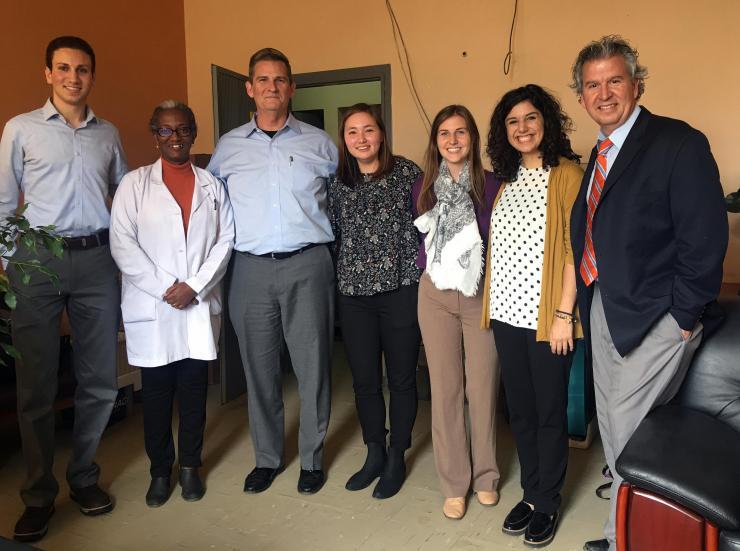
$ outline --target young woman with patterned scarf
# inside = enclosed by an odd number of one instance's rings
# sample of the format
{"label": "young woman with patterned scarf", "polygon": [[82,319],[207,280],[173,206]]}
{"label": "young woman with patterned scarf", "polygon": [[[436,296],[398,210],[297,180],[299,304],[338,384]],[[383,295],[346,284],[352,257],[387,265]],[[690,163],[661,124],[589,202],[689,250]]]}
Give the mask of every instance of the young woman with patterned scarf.
{"label": "young woman with patterned scarf", "polygon": [[[480,327],[482,296],[481,275],[484,269],[484,252],[487,246],[491,206],[500,184],[492,174],[483,170],[480,153],[480,136],[472,115],[465,106],[451,105],[442,109],[434,119],[425,158],[425,173],[417,179],[412,192],[413,203],[418,215],[415,224],[424,236],[420,244],[417,265],[425,270],[419,285],[419,322],[428,362],[432,397],[432,431],[435,460],[444,498],[443,514],[451,520],[464,517],[470,485],[481,505],[492,506],[498,502],[499,473],[495,456],[495,414],[499,375],[498,360],[492,331]],[[464,405],[467,396],[471,439],[467,441]]]}

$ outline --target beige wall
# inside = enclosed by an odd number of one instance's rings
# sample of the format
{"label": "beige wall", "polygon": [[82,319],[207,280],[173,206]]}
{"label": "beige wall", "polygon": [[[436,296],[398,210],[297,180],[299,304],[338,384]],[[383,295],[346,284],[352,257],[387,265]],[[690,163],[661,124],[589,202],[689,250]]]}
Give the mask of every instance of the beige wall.
{"label": "beige wall", "polygon": [[[596,129],[567,86],[570,67],[579,47],[602,34],[621,33],[637,47],[651,74],[642,103],[654,112],[683,119],[707,133],[719,166],[726,193],[740,188],[740,164],[736,161],[740,147],[740,110],[736,105],[740,83],[740,72],[733,56],[740,51],[740,3],[733,0],[708,0],[702,3],[686,0],[624,0],[618,4],[605,4],[604,11],[595,11],[586,0],[525,0],[520,3],[514,39],[514,55],[510,74],[504,77],[502,69],[513,6],[513,0],[463,0],[453,3],[440,0],[392,0],[407,45],[419,93],[431,118],[446,103],[464,103],[472,110],[484,135],[493,104],[510,88],[534,81],[556,92],[577,125],[573,140],[576,151],[586,156],[595,140]],[[392,63],[392,102],[395,151],[419,162],[427,136],[401,71],[384,1],[325,0],[313,2],[302,0],[262,3],[237,0],[185,0],[188,95],[204,129],[209,127],[212,109],[210,63],[244,73],[251,52],[268,45],[281,49],[290,57],[295,73]],[[725,270],[725,281],[740,282],[740,215],[731,216],[731,243]],[[204,131],[196,147],[198,152],[211,152],[210,134]]]}
{"label": "beige wall", "polygon": [[55,36],[73,34],[85,38],[95,50],[97,63],[96,80],[89,102],[98,116],[108,120],[118,127],[131,169],[151,162],[157,157],[147,123],[154,107],[165,98],[173,98],[187,102],[183,0],[156,1],[144,0],[127,0],[123,2],[92,0],[76,0],[69,2],[54,0],[3,0],[0,15],[0,49],[3,53],[2,71],[6,79],[0,90],[0,126],[17,114],[35,109],[43,105],[50,93],[44,77],[44,57],[47,43]]}

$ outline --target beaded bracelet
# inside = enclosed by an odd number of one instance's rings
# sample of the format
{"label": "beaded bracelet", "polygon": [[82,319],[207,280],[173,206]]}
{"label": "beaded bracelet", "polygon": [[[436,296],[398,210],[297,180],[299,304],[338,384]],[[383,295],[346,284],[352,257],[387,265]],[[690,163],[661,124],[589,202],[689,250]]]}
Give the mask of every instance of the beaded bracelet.
{"label": "beaded bracelet", "polygon": [[556,309],[554,314],[556,318],[562,319],[566,321],[570,324],[575,324],[576,320],[575,316],[567,312],[562,311]]}

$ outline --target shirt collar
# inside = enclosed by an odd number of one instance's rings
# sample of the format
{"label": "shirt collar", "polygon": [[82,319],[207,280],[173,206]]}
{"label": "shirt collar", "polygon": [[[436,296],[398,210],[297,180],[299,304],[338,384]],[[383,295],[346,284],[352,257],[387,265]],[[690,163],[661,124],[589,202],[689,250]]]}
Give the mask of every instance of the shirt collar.
{"label": "shirt collar", "polygon": [[[301,129],[298,120],[294,117],[292,113],[289,113],[286,121],[283,127],[278,130],[278,132],[282,132],[286,127],[299,134],[302,134]],[[257,115],[256,113],[246,125],[246,136],[248,137],[252,135],[255,131],[260,130],[256,123]]]}
{"label": "shirt collar", "polygon": [[[63,120],[65,120],[63,116],[59,112],[53,104],[50,97],[44,105],[42,109],[43,116],[45,121],[47,121],[52,118],[56,116]],[[85,125],[93,121],[97,121],[96,116],[90,106],[86,106],[86,117],[84,123]]]}
{"label": "shirt collar", "polygon": [[[613,143],[617,150],[621,149],[623,145],[641,110],[641,108],[638,104],[625,122],[611,133],[608,137],[612,143]],[[607,138],[600,130],[598,137],[599,143]]]}

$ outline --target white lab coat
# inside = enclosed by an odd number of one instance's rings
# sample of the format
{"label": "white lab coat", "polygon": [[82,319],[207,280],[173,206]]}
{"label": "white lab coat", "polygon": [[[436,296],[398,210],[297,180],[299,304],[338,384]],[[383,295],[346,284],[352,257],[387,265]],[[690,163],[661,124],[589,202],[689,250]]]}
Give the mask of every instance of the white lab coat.
{"label": "white lab coat", "polygon": [[[234,226],[232,208],[222,184],[208,172],[194,166],[195,182],[187,239],[183,227],[181,209],[163,182],[161,160],[130,172],[122,179],[114,198],[111,215],[110,234],[111,253],[122,274],[122,313],[126,336],[128,360],[131,365],[142,367],[162,366],[185,358],[211,360],[216,358],[221,309],[221,280],[226,270],[234,242]],[[197,293],[198,304],[179,310],[166,303],[163,298],[166,290],[176,281],[185,282]]]}

